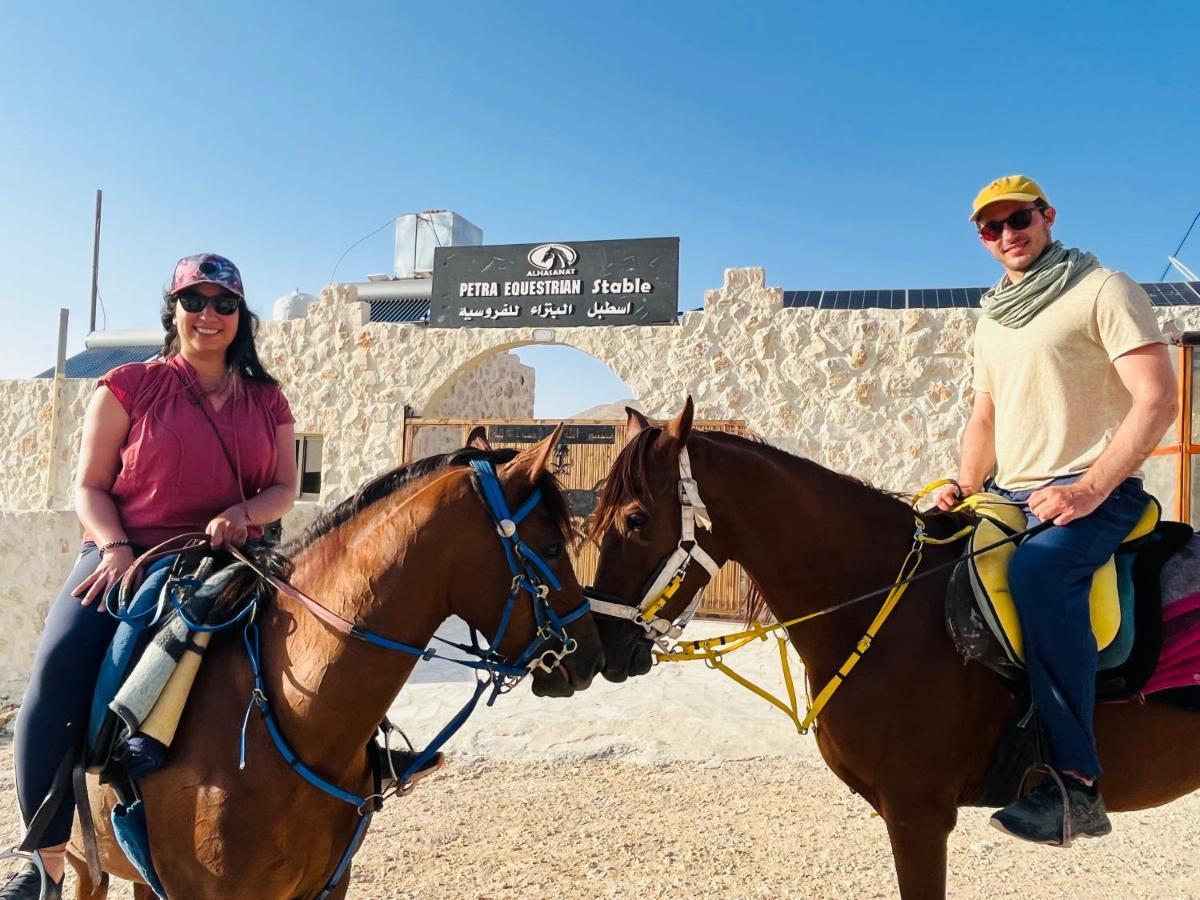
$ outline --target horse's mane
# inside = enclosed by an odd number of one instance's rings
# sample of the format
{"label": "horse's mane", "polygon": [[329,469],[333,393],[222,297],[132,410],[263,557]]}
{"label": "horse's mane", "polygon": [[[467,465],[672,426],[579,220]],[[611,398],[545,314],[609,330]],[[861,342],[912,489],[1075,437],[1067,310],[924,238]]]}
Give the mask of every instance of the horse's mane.
{"label": "horse's mane", "polygon": [[[646,504],[653,498],[650,476],[653,447],[663,429],[657,425],[641,430],[621,452],[601,488],[599,498],[588,529],[588,537],[596,543],[616,522],[622,504],[631,500]],[[851,490],[856,506],[872,498],[911,513],[911,494],[880,489],[865,480],[829,469],[809,459],[797,456],[772,445],[759,436],[745,437],[726,432],[693,430],[689,438],[739,445],[791,468],[800,467],[844,485]],[[750,579],[746,602],[747,620],[756,619],[766,612],[765,599],[760,588]],[[935,533],[957,527],[961,524],[962,514],[922,513],[921,518],[932,525]],[[937,527],[938,520],[947,523],[945,527]]]}
{"label": "horse's mane", "polygon": [[[649,503],[652,493],[649,474],[653,445],[663,430],[658,425],[641,430],[620,453],[611,471],[604,481],[588,532],[591,539],[596,540],[615,523],[620,504],[632,499],[637,502]],[[794,464],[810,466],[856,490],[864,490],[872,494],[906,505],[909,495],[880,489],[862,479],[828,469],[808,459],[791,454],[772,445],[759,435],[745,437],[722,431],[692,431],[690,439],[700,438],[722,442],[727,441],[780,457]]]}
{"label": "horse's mane", "polygon": [[[290,557],[346,522],[371,505],[432,474],[456,466],[468,466],[472,460],[487,460],[497,467],[512,460],[518,453],[513,449],[486,450],[469,447],[448,453],[431,456],[396,468],[367,481],[352,495],[330,510],[320,514],[301,536],[287,544],[282,552]],[[569,507],[556,478],[550,472],[544,472],[538,481],[543,501],[564,537],[570,537],[572,529]]]}

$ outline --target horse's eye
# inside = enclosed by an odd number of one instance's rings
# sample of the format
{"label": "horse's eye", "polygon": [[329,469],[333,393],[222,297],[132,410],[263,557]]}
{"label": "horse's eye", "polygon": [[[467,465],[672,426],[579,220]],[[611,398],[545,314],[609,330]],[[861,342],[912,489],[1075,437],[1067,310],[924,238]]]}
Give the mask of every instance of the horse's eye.
{"label": "horse's eye", "polygon": [[644,511],[637,511],[626,515],[625,524],[628,530],[633,531],[642,528],[648,523],[649,517]]}
{"label": "horse's eye", "polygon": [[564,544],[561,542],[556,542],[546,546],[543,550],[543,556],[549,559],[556,559],[562,556],[564,549]]}

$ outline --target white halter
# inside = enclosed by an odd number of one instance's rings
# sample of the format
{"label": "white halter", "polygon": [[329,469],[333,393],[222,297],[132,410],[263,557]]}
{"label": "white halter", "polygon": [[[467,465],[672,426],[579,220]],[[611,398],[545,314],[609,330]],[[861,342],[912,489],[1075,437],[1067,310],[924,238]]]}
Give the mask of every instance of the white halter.
{"label": "white halter", "polygon": [[714,578],[721,567],[698,543],[695,535],[697,521],[702,529],[712,531],[712,524],[691,470],[689,455],[686,446],[681,449],[679,460],[679,498],[682,518],[680,539],[674,551],[665,560],[656,578],[647,589],[637,607],[590,598],[591,612],[628,620],[641,627],[654,642],[665,648],[669,639],[678,639],[698,608],[703,592],[703,587],[697,591],[691,602],[675,622],[657,615],[681,585],[693,560],[697,562]]}

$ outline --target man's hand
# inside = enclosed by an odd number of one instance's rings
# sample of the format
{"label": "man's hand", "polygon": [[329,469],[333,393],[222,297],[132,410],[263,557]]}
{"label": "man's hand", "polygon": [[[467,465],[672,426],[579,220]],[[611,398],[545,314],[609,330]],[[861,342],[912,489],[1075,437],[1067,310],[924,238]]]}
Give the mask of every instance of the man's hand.
{"label": "man's hand", "polygon": [[935,506],[944,511],[949,511],[955,508],[967,497],[978,492],[979,488],[973,486],[950,483],[938,488],[933,494],[933,501]]}
{"label": "man's hand", "polygon": [[1041,488],[1030,495],[1028,505],[1031,512],[1042,521],[1051,521],[1056,525],[1065,525],[1074,520],[1085,517],[1095,511],[1107,497],[1082,483],[1076,483],[1071,485]]}

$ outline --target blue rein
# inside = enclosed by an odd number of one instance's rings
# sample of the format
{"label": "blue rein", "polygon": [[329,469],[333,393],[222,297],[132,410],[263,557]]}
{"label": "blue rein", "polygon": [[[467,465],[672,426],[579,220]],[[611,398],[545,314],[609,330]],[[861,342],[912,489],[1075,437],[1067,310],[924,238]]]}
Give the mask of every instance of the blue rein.
{"label": "blue rein", "polygon": [[[440,640],[474,658],[438,657],[442,660],[476,670],[476,686],[470,699],[442,729],[398,779],[395,791],[400,792],[414,774],[420,771],[467,720],[489,686],[492,690],[488,706],[537,667],[549,671],[575,649],[575,641],[567,636],[565,627],[590,611],[587,600],[565,615],[558,615],[547,599],[550,590],[561,590],[561,583],[546,562],[520,538],[518,527],[542,501],[541,489],[536,489],[515,512],[510,511],[492,462],[474,459],[470,463],[498,533],[513,580],[495,635],[483,650],[477,629],[471,628],[471,645]],[[312,786],[356,808],[361,819],[333,875],[317,899],[327,897],[344,874],[360,844],[372,814],[382,806],[383,794],[360,795],[343,789],[325,779],[304,764],[286,740],[269,706],[262,671],[258,629],[252,614],[243,631],[243,642],[253,671],[254,686],[241,729],[239,767],[246,765],[246,735],[251,710],[257,706],[272,741],[288,766]],[[496,650],[504,637],[521,592],[530,595],[537,633],[516,660],[509,662]],[[439,656],[433,648],[422,648],[385,637],[355,626],[350,633],[355,638],[388,650],[428,659]],[[553,638],[563,643],[563,651],[540,651]]]}

